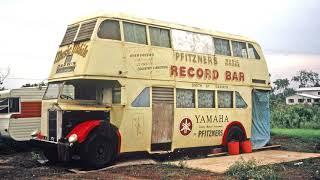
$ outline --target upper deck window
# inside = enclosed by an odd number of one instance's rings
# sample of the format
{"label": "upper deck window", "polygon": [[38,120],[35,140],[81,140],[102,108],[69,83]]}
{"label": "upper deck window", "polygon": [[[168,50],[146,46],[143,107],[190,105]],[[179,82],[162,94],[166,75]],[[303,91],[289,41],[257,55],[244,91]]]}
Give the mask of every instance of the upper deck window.
{"label": "upper deck window", "polygon": [[231,54],[229,40],[221,39],[217,38],[213,38],[214,40],[215,54],[230,56],[231,56]]}
{"label": "upper deck window", "polygon": [[172,32],[172,40],[173,48],[176,50],[192,52],[196,53],[213,54],[214,54],[214,47],[211,36],[202,34],[185,31],[173,29]]}
{"label": "upper deck window", "polygon": [[98,32],[98,37],[104,39],[121,40],[120,29],[120,25],[118,21],[114,20],[104,20],[100,25]]}
{"label": "upper deck window", "polygon": [[166,47],[170,48],[171,47],[170,42],[170,35],[169,30],[165,29],[158,28],[154,27],[149,27],[150,36],[151,44],[152,45],[157,46]]}
{"label": "upper deck window", "polygon": [[82,23],[79,31],[75,41],[85,41],[90,39],[94,30],[95,26],[97,21],[95,20],[93,21]]}
{"label": "upper deck window", "polygon": [[142,44],[147,44],[146,31],[146,26],[142,25],[125,22],[123,23],[124,33],[124,37],[125,41],[130,42]]}
{"label": "upper deck window", "polygon": [[260,57],[253,45],[249,43],[248,46],[248,54],[249,58],[254,59],[260,59]]}
{"label": "upper deck window", "polygon": [[234,41],[232,41],[232,45],[233,55],[234,57],[238,57],[247,58],[247,56],[246,43],[242,42]]}
{"label": "upper deck window", "polygon": [[65,34],[60,46],[65,46],[63,45],[71,44],[73,42],[79,27],[79,25],[75,25],[77,26],[72,26],[68,27]]}

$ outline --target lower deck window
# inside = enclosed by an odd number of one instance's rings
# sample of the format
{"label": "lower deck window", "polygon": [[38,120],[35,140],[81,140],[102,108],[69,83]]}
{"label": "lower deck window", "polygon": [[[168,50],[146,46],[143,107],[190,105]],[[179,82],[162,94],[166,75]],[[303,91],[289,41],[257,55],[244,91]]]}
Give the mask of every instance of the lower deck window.
{"label": "lower deck window", "polygon": [[198,107],[201,108],[214,108],[215,106],[215,104],[214,91],[206,90],[198,90]]}
{"label": "lower deck window", "polygon": [[179,108],[194,108],[195,106],[195,90],[187,89],[177,89],[176,92],[176,107]]}
{"label": "lower deck window", "polygon": [[247,106],[247,104],[240,94],[239,92],[235,92],[236,94],[236,108],[246,108]]}
{"label": "lower deck window", "polygon": [[134,107],[150,107],[150,88],[148,87],[149,88],[144,88],[142,92],[138,95],[132,103],[131,106]]}
{"label": "lower deck window", "polygon": [[233,106],[233,92],[231,91],[218,91],[218,108],[232,108]]}

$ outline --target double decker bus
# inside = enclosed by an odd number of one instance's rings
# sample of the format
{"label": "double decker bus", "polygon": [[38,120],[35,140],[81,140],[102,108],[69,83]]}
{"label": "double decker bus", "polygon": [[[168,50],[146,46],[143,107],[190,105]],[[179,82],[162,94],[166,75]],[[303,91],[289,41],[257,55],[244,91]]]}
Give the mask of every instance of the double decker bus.
{"label": "double decker bus", "polygon": [[254,121],[254,113],[267,113],[268,99],[259,104],[259,108],[254,108],[254,95],[266,95],[271,88],[266,62],[260,47],[255,41],[241,36],[207,30],[150,19],[134,17],[122,14],[103,14],[81,19],[68,26],[55,58],[48,82],[48,86],[42,102],[42,111],[41,128],[33,133],[32,141],[43,148],[45,156],[52,161],[60,160],[81,159],[91,166],[100,167],[112,162],[118,153],[129,152],[146,151],[150,153],[161,152],[171,152],[177,149],[197,147],[224,146],[231,140],[243,141],[247,139],[252,139],[252,125]]}

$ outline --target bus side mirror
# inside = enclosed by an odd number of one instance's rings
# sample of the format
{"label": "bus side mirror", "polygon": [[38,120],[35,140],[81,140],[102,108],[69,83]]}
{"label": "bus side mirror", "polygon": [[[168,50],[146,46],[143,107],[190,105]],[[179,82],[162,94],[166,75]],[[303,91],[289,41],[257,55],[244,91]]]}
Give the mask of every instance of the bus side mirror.
{"label": "bus side mirror", "polygon": [[127,103],[127,96],[126,87],[124,86],[122,87],[121,88],[121,105],[126,105]]}

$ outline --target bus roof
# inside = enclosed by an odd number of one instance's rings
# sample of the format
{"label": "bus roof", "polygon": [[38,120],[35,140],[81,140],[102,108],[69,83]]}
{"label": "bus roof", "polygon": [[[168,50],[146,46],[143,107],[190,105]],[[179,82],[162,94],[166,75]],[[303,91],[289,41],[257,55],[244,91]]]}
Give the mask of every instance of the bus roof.
{"label": "bus roof", "polygon": [[252,42],[257,43],[256,41],[247,37],[242,36],[228,33],[210,30],[200,28],[173,23],[157,20],[149,18],[143,18],[130,15],[123,13],[95,13],[94,15],[81,17],[75,20],[74,23],[70,24],[71,25],[77,24],[77,23],[88,20],[98,18],[112,18],[124,20],[132,21],[149,24],[152,25],[165,27],[169,28],[182,30],[199,33],[204,34],[208,34],[214,36],[228,38],[236,40]]}

